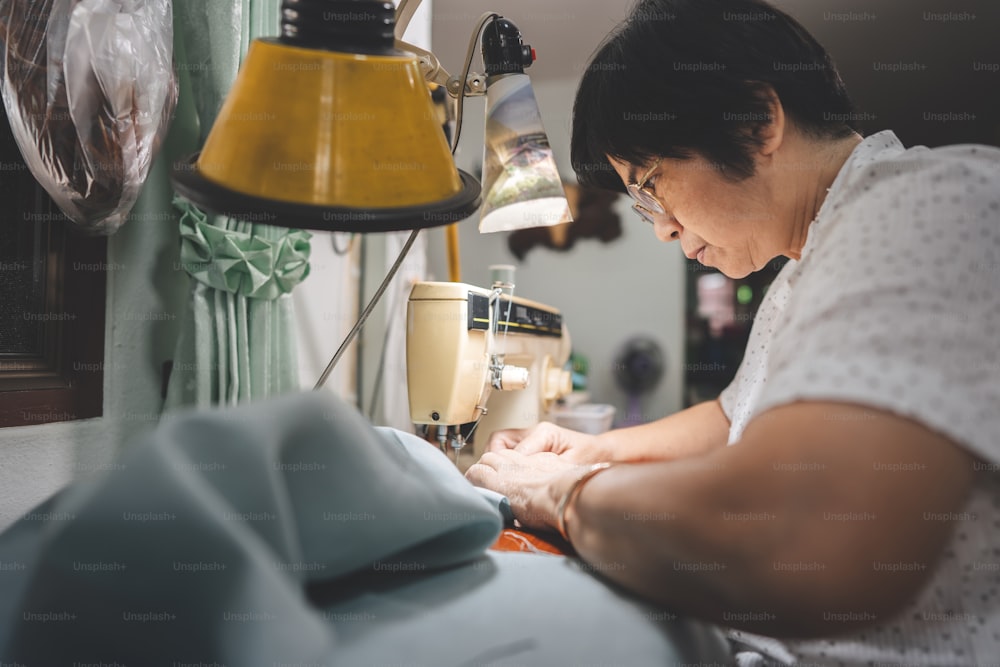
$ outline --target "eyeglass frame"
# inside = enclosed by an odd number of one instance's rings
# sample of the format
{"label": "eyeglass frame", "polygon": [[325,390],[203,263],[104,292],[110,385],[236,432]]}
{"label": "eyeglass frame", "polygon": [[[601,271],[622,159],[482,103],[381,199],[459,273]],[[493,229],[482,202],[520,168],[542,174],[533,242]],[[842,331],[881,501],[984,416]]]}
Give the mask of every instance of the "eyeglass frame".
{"label": "eyeglass frame", "polygon": [[644,175],[634,183],[626,184],[626,192],[635,202],[631,207],[640,218],[651,225],[655,224],[652,216],[665,214],[665,209],[655,193],[645,188],[647,182],[661,163],[661,159],[657,159]]}

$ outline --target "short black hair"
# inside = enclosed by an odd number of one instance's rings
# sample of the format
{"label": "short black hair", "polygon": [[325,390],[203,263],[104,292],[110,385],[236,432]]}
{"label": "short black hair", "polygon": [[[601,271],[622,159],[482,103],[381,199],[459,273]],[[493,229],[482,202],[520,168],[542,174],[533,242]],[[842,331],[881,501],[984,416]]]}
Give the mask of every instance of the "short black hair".
{"label": "short black hair", "polygon": [[638,166],[659,157],[686,159],[700,155],[731,181],[743,180],[754,173],[753,151],[763,142],[758,133],[770,118],[769,86],[777,95],[788,118],[809,135],[819,138],[842,138],[856,131],[854,108],[830,55],[796,20],[761,0],[639,0],[628,16],[596,51],[583,75],[574,103],[571,161],[581,185],[624,191],[623,184],[608,162],[607,155]]}

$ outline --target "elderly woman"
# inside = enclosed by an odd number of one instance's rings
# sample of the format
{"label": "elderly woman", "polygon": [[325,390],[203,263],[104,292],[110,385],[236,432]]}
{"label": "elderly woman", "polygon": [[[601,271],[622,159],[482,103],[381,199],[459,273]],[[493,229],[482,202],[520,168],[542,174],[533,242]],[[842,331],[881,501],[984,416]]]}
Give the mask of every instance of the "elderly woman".
{"label": "elderly woman", "polygon": [[795,20],[758,0],[643,0],[597,52],[580,83],[574,110],[572,160],[582,183],[627,191],[639,216],[662,241],[678,241],[685,255],[737,279],[781,255],[790,260],[770,287],[756,320],[738,375],[720,397],[653,423],[591,436],[544,424],[529,430],[494,433],[487,453],[466,474],[473,482],[508,495],[518,521],[531,528],[559,530],[594,571],[663,606],[727,626],[741,664],[994,665],[1000,653],[1000,297],[1000,150],[982,146],[904,147],[890,130],[862,138],[852,126],[852,107],[835,67],[822,47]]}

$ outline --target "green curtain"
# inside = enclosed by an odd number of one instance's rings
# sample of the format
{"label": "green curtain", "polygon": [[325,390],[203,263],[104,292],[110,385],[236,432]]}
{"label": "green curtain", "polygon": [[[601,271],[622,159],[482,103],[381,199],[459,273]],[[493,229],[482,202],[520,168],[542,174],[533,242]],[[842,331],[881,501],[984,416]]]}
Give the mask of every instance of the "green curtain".
{"label": "green curtain", "polygon": [[[299,387],[291,290],[309,274],[309,234],[303,231],[243,222],[202,211],[188,201],[176,196],[173,203],[180,211],[181,263],[193,280],[168,388],[165,408],[227,404],[274,395]],[[182,42],[177,65],[181,75],[181,96],[191,95],[200,130],[199,146],[203,145],[252,38],[279,34],[279,0],[174,0],[174,29]]]}

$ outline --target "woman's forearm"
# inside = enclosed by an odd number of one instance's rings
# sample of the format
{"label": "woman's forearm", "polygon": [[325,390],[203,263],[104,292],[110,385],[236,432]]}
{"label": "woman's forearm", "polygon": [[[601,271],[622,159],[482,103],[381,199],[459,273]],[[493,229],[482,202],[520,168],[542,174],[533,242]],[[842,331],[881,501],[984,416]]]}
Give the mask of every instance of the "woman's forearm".
{"label": "woman's forearm", "polygon": [[745,606],[737,592],[755,568],[748,558],[748,545],[765,541],[736,522],[724,522],[719,519],[751,511],[734,498],[732,511],[726,510],[725,494],[713,493],[719,471],[714,456],[692,457],[680,461],[614,466],[589,480],[565,513],[570,537],[578,554],[593,567],[594,571],[657,603],[717,622]]}
{"label": "woman's forearm", "polygon": [[671,460],[704,454],[727,443],[730,423],[717,400],[701,403],[654,422],[637,426],[613,430],[599,436],[616,461],[638,461]]}
{"label": "woman's forearm", "polygon": [[[904,606],[924,582],[952,529],[944,522],[927,522],[926,516],[961,512],[972,481],[971,456],[942,436],[902,417],[862,407],[835,403],[799,403],[776,409],[753,422],[738,445],[675,461],[613,466],[591,478],[566,506],[565,527],[575,549],[591,568],[642,596],[682,613],[771,636],[819,636],[848,630],[836,612],[864,610],[872,618],[887,618]],[[886,474],[886,462],[906,461],[912,473]]]}

